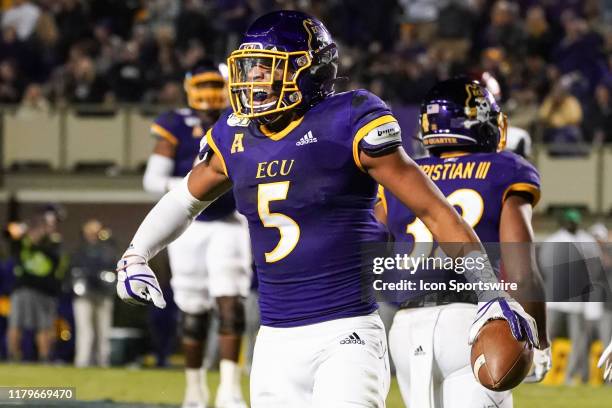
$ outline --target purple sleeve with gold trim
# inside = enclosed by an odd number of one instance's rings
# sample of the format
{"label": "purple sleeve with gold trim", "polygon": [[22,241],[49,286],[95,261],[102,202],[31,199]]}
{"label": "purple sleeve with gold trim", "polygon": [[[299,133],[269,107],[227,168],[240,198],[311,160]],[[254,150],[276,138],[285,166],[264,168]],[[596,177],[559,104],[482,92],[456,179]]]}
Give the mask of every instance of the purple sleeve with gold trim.
{"label": "purple sleeve with gold trim", "polygon": [[[194,112],[188,109],[179,109],[163,113],[157,117],[151,127],[151,132],[155,137],[169,141],[176,147],[174,161],[173,177],[184,177],[192,168],[199,151],[202,150],[202,146],[206,145],[205,138],[201,136],[200,120],[197,117]],[[217,200],[195,219],[199,221],[214,221],[225,217],[233,213],[235,209],[235,203],[232,193],[228,192],[222,196]]]}
{"label": "purple sleeve with gold trim", "polygon": [[393,150],[401,145],[401,133],[399,125],[386,104],[379,98],[373,94],[365,90],[356,90],[352,95],[350,117],[351,131],[354,136],[359,150],[366,152],[370,156],[381,156]]}
{"label": "purple sleeve with gold trim", "polygon": [[174,111],[169,111],[161,114],[155,119],[150,128],[151,135],[159,139],[163,139],[168,141],[174,145],[178,144],[181,137],[179,133],[180,118]]}
{"label": "purple sleeve with gold trim", "polygon": [[507,158],[507,160],[512,167],[511,175],[507,182],[507,186],[505,186],[502,200],[504,200],[513,192],[531,196],[531,202],[534,207],[538,203],[540,196],[540,176],[538,170],[530,163],[522,157],[510,152],[503,152],[499,155]]}

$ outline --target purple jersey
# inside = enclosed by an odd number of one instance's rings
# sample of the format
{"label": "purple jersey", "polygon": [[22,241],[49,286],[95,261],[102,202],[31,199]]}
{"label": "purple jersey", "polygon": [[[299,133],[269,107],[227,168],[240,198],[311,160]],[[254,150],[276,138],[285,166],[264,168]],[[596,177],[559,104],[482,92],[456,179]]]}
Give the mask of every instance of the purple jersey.
{"label": "purple jersey", "polygon": [[207,141],[202,150],[203,156],[211,150],[220,157],[232,182],[238,209],[248,220],[255,266],[258,274],[262,323],[267,326],[284,327],[298,326],[335,319],[369,314],[377,308],[372,292],[362,289],[361,272],[366,265],[361,253],[363,243],[385,240],[387,234],[374,217],[373,207],[376,200],[377,184],[364,171],[359,160],[359,149],[373,155],[381,154],[400,145],[399,126],[386,105],[378,98],[366,91],[360,90],[334,95],[320,102],[279,133],[270,133],[248,121],[239,119],[227,112],[207,134]]}
{"label": "purple jersey", "polygon": [[[536,205],[540,195],[540,184],[539,173],[531,164],[521,157],[508,151],[497,153],[480,153],[421,158],[415,161],[420,167],[440,189],[447,199],[459,212],[467,223],[471,225],[483,243],[499,243],[499,230],[502,206],[509,193],[517,192],[530,197],[532,204]],[[432,241],[432,235],[422,222],[392,194],[382,188],[378,195],[387,213],[387,224],[389,231],[402,248],[410,248],[416,242],[420,243]],[[451,271],[428,271],[427,279],[435,280],[464,279]],[[407,293],[407,297],[418,296],[418,291]]]}
{"label": "purple jersey", "polygon": [[[191,171],[199,150],[200,142],[204,134],[201,121],[196,112],[189,108],[184,108],[166,112],[157,117],[151,127],[151,132],[154,137],[165,139],[175,146],[176,151],[174,161],[173,177],[184,177]],[[232,193],[228,192],[210,206],[195,219],[199,221],[213,221],[224,217],[234,212],[235,208],[234,198]]]}

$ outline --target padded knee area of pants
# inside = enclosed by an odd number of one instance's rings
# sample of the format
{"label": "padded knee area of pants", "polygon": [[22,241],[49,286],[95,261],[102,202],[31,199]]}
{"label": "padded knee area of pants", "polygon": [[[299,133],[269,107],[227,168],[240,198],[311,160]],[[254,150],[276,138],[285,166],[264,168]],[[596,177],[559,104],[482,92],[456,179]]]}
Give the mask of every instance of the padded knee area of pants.
{"label": "padded knee area of pants", "polygon": [[206,312],[201,314],[190,314],[181,312],[181,323],[182,337],[197,341],[202,341],[206,339],[206,336],[210,322],[210,313]]}
{"label": "padded knee area of pants", "polygon": [[217,302],[219,317],[219,333],[222,335],[235,335],[240,336],[244,333],[246,325],[244,301],[241,297],[235,296],[226,296],[217,298]]}

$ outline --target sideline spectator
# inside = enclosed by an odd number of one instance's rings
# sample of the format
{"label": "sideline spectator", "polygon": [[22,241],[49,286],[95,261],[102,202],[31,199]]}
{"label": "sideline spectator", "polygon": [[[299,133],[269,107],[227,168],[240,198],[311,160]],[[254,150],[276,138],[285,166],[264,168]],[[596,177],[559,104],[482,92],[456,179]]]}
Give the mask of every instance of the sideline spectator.
{"label": "sideline spectator", "polygon": [[578,144],[582,143],[583,139],[580,127],[583,115],[581,106],[577,98],[569,92],[569,82],[565,77],[554,85],[551,91],[544,100],[539,110],[538,115],[541,122],[544,128],[544,141],[551,145],[550,152],[557,155],[570,155],[580,153],[576,148]]}
{"label": "sideline spectator", "polygon": [[600,340],[605,344],[612,336],[612,247],[609,238],[609,231],[603,223],[598,223],[593,225],[589,228],[589,232],[595,239],[601,251],[602,255],[603,276],[601,278],[601,289],[603,289],[602,297],[603,303],[603,312],[600,320],[595,325],[599,335],[595,338]]}
{"label": "sideline spectator", "polygon": [[58,46],[59,57],[64,61],[68,58],[68,54],[71,47],[76,43],[84,38],[88,33],[88,19],[84,9],[78,0],[62,0],[57,2],[54,11],[55,19],[58,30],[60,34],[60,40]]}
{"label": "sideline spectator", "polygon": [[572,345],[565,381],[567,385],[575,384],[576,377],[583,383],[588,382],[589,370],[589,351],[590,341],[587,332],[587,319],[585,306],[589,299],[589,294],[587,289],[591,287],[593,277],[597,271],[593,271],[591,259],[599,259],[601,254],[596,246],[594,238],[580,227],[582,216],[578,210],[569,208],[563,211],[559,220],[560,228],[545,240],[540,251],[539,261],[547,287],[547,299],[553,300],[547,303],[547,319],[548,329],[551,339],[561,337],[563,327],[567,327],[567,333]]}
{"label": "sideline spectator", "polygon": [[113,100],[112,94],[109,86],[105,78],[99,77],[96,72],[93,62],[90,57],[82,57],[77,60],[69,73],[67,93],[66,95],[68,100],[73,103],[82,104],[107,103]]}
{"label": "sideline spectator", "polygon": [[526,51],[528,55],[538,55],[548,61],[554,44],[554,37],[547,20],[544,8],[539,5],[534,5],[528,9],[525,22],[526,40]]}
{"label": "sideline spectator", "polygon": [[50,106],[48,101],[43,94],[42,88],[39,84],[33,83],[26,88],[20,105],[17,112],[18,117],[22,118],[26,118],[42,114],[48,114],[50,111]]}
{"label": "sideline spectator", "polygon": [[36,24],[40,15],[40,10],[38,6],[27,0],[13,0],[13,6],[2,15],[2,29],[11,26],[17,30],[17,35],[19,39],[25,41],[30,37],[36,26]]}
{"label": "sideline spectator", "polygon": [[22,355],[21,346],[22,335],[24,330],[34,330],[36,334],[36,343],[40,362],[49,361],[55,337],[54,330],[54,324],[57,311],[57,300],[60,290],[64,272],[61,245],[55,230],[54,221],[49,220],[47,212],[37,214],[27,223],[27,227],[22,236],[13,236],[13,246],[12,250],[16,265],[14,271],[16,278],[15,289],[11,296],[11,309],[9,318],[8,343],[9,357],[14,360],[20,360]]}
{"label": "sideline spectator", "polygon": [[587,108],[583,127],[585,134],[587,140],[591,141],[596,145],[600,145],[603,143],[612,143],[612,101],[610,95],[610,88],[601,82],[595,89],[594,101]]}
{"label": "sideline spectator", "polygon": [[97,364],[104,367],[109,365],[110,359],[110,331],[112,322],[113,298],[115,291],[115,260],[117,256],[116,248],[109,240],[110,234],[97,219],[90,219],[82,225],[82,242],[71,258],[70,276],[74,295],[73,305],[76,330],[76,343],[75,366],[80,367],[85,367],[92,364],[92,357],[96,358]]}
{"label": "sideline spectator", "polygon": [[517,4],[513,2],[505,0],[500,0],[495,3],[492,10],[490,19],[491,23],[485,34],[485,42],[488,47],[502,47],[507,54],[514,58],[519,58],[524,54],[525,38],[525,34],[519,22],[519,9]]}
{"label": "sideline spectator", "polygon": [[19,76],[16,64],[14,60],[5,60],[0,63],[0,103],[16,103],[20,101],[23,90],[23,84]]}
{"label": "sideline spectator", "polygon": [[570,9],[566,9],[561,16],[561,20],[565,34],[552,54],[552,60],[559,69],[562,74],[575,73],[586,81],[585,87],[582,91],[584,96],[591,92],[605,73],[605,58],[601,51],[603,47],[603,38],[596,32],[590,29],[585,20],[577,16],[575,12]]}
{"label": "sideline spectator", "polygon": [[110,81],[112,85],[113,92],[119,102],[136,102],[140,101],[145,90],[146,85],[144,68],[139,61],[139,50],[136,42],[128,42],[123,49],[121,53],[119,62],[110,70]]}

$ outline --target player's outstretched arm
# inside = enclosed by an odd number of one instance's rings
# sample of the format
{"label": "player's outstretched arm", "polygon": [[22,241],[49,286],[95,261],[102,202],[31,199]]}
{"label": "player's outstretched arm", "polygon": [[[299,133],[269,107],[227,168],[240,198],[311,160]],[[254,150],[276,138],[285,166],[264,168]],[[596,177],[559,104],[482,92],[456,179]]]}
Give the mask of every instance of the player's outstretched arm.
{"label": "player's outstretched arm", "polygon": [[223,171],[222,165],[219,159],[214,154],[210,160],[199,163],[180,184],[164,195],[144,219],[132,240],[130,245],[118,263],[117,269],[118,275],[117,292],[120,298],[129,303],[140,304],[152,303],[161,308],[165,307],[165,302],[160,288],[154,273],[147,265],[148,261],[183,232],[197,215],[222,194],[231,188],[231,183]]}
{"label": "player's outstretched arm", "polygon": [[510,195],[503,204],[500,222],[500,232],[501,254],[505,272],[509,280],[518,284],[519,290],[510,293],[535,320],[538,328],[539,348],[535,350],[534,359],[534,365],[530,374],[526,377],[525,382],[541,382],[552,366],[552,358],[547,331],[545,297],[543,281],[538,269],[535,254],[535,249],[532,244],[534,235],[531,222],[533,206],[529,198],[522,195]]}
{"label": "player's outstretched arm", "polygon": [[[421,219],[433,235],[434,239],[441,244],[446,254],[453,257],[465,255],[474,250],[481,251],[482,247],[478,238],[471,227],[465,222],[448,202],[436,185],[425,175],[414,161],[407,156],[401,147],[394,152],[381,157],[371,157],[361,151],[360,155],[361,163],[371,176],[399,199]],[[457,243],[449,246],[448,243]]]}
{"label": "player's outstretched arm", "polygon": [[535,319],[538,324],[540,343],[543,348],[549,347],[549,342],[546,329],[545,291],[542,277],[538,270],[533,242],[534,235],[531,223],[533,207],[530,201],[521,195],[510,195],[503,204],[500,222],[500,232],[501,254],[505,272],[510,281],[517,283],[519,290],[510,293],[514,298],[521,303],[524,307]]}
{"label": "player's outstretched arm", "polygon": [[[486,258],[486,254],[475,232],[458,214],[435,185],[406,154],[400,146],[395,152],[379,157],[370,157],[362,151],[360,155],[360,161],[369,174],[415,213],[430,231],[445,253],[449,256],[455,258],[459,257]],[[481,327],[491,319],[502,318],[507,320],[515,338],[528,340],[532,344],[538,347],[537,325],[532,317],[524,311],[522,307],[505,292],[501,290],[475,289],[480,305],[475,321],[470,331],[469,344],[474,341]],[[484,269],[466,269],[464,275],[469,282],[476,283],[494,284],[499,282],[490,265],[487,261]]]}

